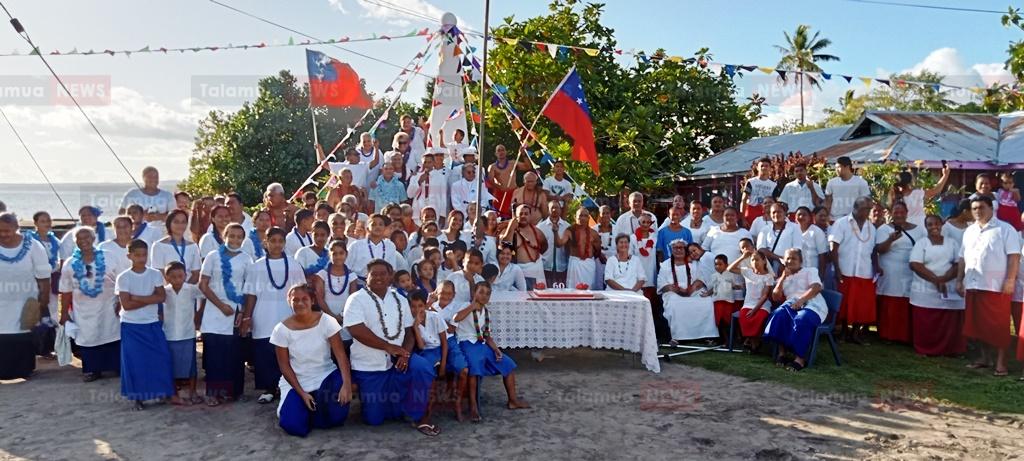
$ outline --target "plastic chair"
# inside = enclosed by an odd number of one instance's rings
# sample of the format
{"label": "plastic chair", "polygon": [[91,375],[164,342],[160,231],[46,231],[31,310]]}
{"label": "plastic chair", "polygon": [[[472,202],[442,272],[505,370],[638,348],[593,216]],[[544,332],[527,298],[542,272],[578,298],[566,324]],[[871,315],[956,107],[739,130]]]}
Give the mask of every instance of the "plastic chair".
{"label": "plastic chair", "polygon": [[825,335],[828,340],[836,366],[841,366],[841,360],[837,342],[833,334],[836,320],[842,301],[842,294],[837,291],[831,290],[822,290],[821,294],[825,301],[828,308],[828,317],[817,328],[807,356],[808,358],[807,367],[813,366],[817,353],[817,347],[821,336]]}

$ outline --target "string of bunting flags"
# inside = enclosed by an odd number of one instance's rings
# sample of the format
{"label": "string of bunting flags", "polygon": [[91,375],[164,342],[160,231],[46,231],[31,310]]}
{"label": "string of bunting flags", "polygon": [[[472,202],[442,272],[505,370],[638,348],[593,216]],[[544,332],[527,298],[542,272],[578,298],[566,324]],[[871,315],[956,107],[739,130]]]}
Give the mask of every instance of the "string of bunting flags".
{"label": "string of bunting flags", "polygon": [[[429,28],[414,30],[404,35],[379,35],[375,33],[370,37],[352,38],[345,36],[339,38],[319,41],[313,40],[296,41],[293,37],[289,37],[286,43],[269,43],[263,42],[252,44],[181,47],[155,47],[148,45],[139,49],[107,49],[99,50],[91,49],[82,52],[76,47],[66,51],[55,50],[44,54],[50,56],[73,56],[107,55],[112,56],[121,55],[129,57],[133,54],[156,53],[214,52],[228,50],[243,50],[284,47],[325,45],[360,42],[381,41],[414,37],[427,37],[433,35]],[[27,52],[16,50],[5,53],[0,53],[0,57],[29,56],[41,54],[40,50],[37,48]]]}

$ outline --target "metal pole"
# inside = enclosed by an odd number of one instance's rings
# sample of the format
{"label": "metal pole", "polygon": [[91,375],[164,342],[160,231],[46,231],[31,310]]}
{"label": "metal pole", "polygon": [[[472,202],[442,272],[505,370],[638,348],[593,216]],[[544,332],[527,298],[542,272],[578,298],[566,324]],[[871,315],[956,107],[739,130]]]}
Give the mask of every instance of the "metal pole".
{"label": "metal pole", "polygon": [[485,0],[484,22],[483,35],[483,54],[481,74],[481,92],[479,101],[480,117],[480,126],[478,138],[479,162],[477,173],[476,172],[478,185],[475,204],[476,210],[476,237],[482,241],[484,237],[484,230],[482,212],[482,192],[484,187],[483,180],[483,167],[485,155],[485,118],[487,95],[487,67],[489,32],[489,14],[490,0]]}

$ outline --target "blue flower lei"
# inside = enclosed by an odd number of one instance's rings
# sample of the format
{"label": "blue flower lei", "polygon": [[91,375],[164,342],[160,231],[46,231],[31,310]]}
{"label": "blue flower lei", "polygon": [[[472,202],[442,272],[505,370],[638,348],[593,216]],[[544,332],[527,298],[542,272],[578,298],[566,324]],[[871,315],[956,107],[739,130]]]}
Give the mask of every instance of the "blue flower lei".
{"label": "blue flower lei", "polygon": [[239,294],[238,293],[232,279],[232,270],[231,259],[227,254],[227,249],[226,245],[221,245],[218,250],[221,262],[222,282],[225,294],[229,300],[237,305],[241,305],[244,301],[244,296]]}
{"label": "blue flower lei", "polygon": [[249,231],[249,239],[252,241],[254,249],[254,254],[256,259],[262,258],[264,255],[264,251],[263,244],[257,233],[255,227]]}
{"label": "blue flower lei", "polygon": [[71,266],[73,270],[73,277],[78,282],[78,286],[81,293],[90,298],[97,298],[103,291],[103,287],[106,269],[104,253],[99,250],[94,248],[94,258],[95,272],[92,286],[89,286],[86,281],[86,266],[84,262],[81,250],[76,248],[71,257]]}
{"label": "blue flower lei", "polygon": [[315,264],[304,269],[305,275],[308,276],[315,274],[319,272],[328,266],[329,260],[329,252],[325,249],[320,252],[318,260]]}
{"label": "blue flower lei", "polygon": [[287,255],[283,255],[284,265],[284,279],[282,283],[278,285],[275,280],[271,269],[269,256],[264,258],[266,268],[268,276],[271,286],[277,290],[283,290],[287,284],[289,279],[289,263]]}
{"label": "blue flower lei", "polygon": [[15,256],[11,257],[4,256],[3,254],[0,254],[0,261],[7,263],[14,264],[18,263],[26,256],[30,249],[32,243],[32,239],[22,235],[22,244],[18,252]]}
{"label": "blue flower lei", "polygon": [[[49,231],[46,235],[50,245],[49,250],[49,257],[48,257],[51,269],[55,270],[57,268],[58,260],[58,254],[60,243],[53,231]],[[28,236],[42,243],[43,241],[38,232],[34,230],[27,231]]]}
{"label": "blue flower lei", "polygon": [[138,239],[147,228],[148,227],[148,223],[144,221],[139,227],[133,234],[133,239]]}
{"label": "blue flower lei", "polygon": [[335,292],[333,285],[333,279],[332,272],[333,263],[328,263],[326,271],[327,271],[327,280],[328,286],[330,293],[336,296],[342,296],[349,287],[349,278],[351,273],[347,265],[343,266],[345,274],[345,279],[343,287],[340,291]]}

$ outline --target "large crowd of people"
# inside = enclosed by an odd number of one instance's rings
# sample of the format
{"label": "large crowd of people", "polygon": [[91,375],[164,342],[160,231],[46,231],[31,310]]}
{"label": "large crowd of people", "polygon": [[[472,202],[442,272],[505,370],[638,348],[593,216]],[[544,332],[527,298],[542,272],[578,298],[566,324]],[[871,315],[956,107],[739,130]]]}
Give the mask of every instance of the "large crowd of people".
{"label": "large crowd of people", "polygon": [[[157,169],[143,170],[144,187],[127,192],[113,220],[103,222],[99,208],[82,206],[78,226],[57,239],[45,210],[32,215],[35,229],[21,233],[17,216],[0,212],[0,379],[27,378],[34,372],[36,356],[53,354],[53,326],[63,325],[81,362],[84,382],[120,374],[122,395],[140,410],[151,400],[214,406],[245,399],[246,373],[251,369],[259,404],[277,402],[281,428],[293,436],[344,423],[354,394],[366,425],[406,418],[428,437],[441,432],[430,416],[436,400],[450,401],[458,419],[480,420],[477,383],[481,377],[502,375],[509,409],[528,408],[516,388],[516,365],[491,335],[488,305],[492,292],[566,286],[570,289],[632,291],[648,297],[660,340],[722,342],[734,313],[739,312],[739,333],[747,349],[757,350],[765,339],[779,344],[778,364],[797,371],[805,367],[813,330],[831,314],[821,290],[837,290],[843,297],[837,320],[848,343],[863,345],[872,326],[883,340],[909,343],[923,355],[962,355],[969,339],[977,345],[972,367],[992,367],[995,375],[1006,375],[1011,352],[1010,322],[1019,329],[1022,286],[1019,193],[1007,175],[995,191],[993,177],[979,174],[976,194],[963,200],[950,219],[925,214],[925,204],[946,186],[948,167],[934,190],[913,189],[913,178],[904,178],[892,193],[892,206],[880,209],[848,158],[838,158],[838,175],[822,188],[797,164],[795,180],[780,185],[767,176],[771,160],[759,162],[759,173],[746,181],[739,204],[717,195],[704,201],[676,196],[663,223],[646,207],[643,193],[630,193],[619,216],[607,205],[595,211],[580,206],[568,217],[577,190],[558,161],[545,179],[526,159],[511,159],[503,146],[495,147],[496,161],[480,172],[475,148],[466,144],[461,130],[439,148],[426,147],[424,130],[405,117],[387,152],[367,134],[337,162],[327,162],[333,178],[324,192],[307,191],[293,204],[281,183],[268,184],[261,204],[245,203],[237,193],[202,198],[160,189]],[[484,174],[485,190],[477,191],[477,174]],[[202,360],[197,360],[197,341],[202,341]]]}

